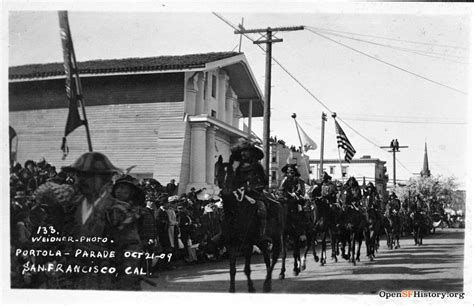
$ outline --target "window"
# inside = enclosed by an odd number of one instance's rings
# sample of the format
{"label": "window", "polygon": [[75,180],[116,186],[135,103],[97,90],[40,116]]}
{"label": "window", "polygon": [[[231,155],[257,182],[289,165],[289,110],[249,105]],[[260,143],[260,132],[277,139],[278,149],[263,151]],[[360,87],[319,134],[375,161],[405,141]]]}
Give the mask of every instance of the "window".
{"label": "window", "polygon": [[334,174],[335,170],[335,166],[330,166],[330,174]]}
{"label": "window", "polygon": [[341,170],[342,168],[342,175],[343,177],[347,177],[347,174],[348,166],[342,166]]}
{"label": "window", "polygon": [[215,119],[216,115],[216,111],[215,110],[211,110],[211,117],[214,117]]}
{"label": "window", "polygon": [[272,170],[274,171],[271,171],[271,180],[272,182],[276,182],[276,171]]}
{"label": "window", "polygon": [[271,162],[273,163],[277,162],[277,156],[276,151],[272,151],[272,155]]}
{"label": "window", "polygon": [[212,75],[212,82],[211,84],[212,88],[211,93],[213,98],[214,97],[215,99],[216,95],[217,83],[217,79],[215,75]]}

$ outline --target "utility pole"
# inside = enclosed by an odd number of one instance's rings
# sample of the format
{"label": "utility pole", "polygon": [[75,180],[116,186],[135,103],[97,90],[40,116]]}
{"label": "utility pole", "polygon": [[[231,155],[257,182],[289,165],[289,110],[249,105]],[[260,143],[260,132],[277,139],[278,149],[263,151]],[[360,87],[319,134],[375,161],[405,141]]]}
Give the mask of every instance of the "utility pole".
{"label": "utility pole", "polygon": [[257,33],[262,37],[258,40],[254,41],[254,44],[266,44],[266,61],[265,82],[264,105],[263,150],[264,148],[264,167],[266,176],[269,177],[270,169],[269,165],[270,157],[269,158],[270,150],[270,145],[269,141],[270,135],[270,115],[271,79],[272,46],[273,43],[282,42],[284,39],[273,38],[274,32],[293,31],[304,30],[304,26],[290,27],[281,27],[273,28],[269,27],[265,29],[252,29],[246,30],[241,24],[238,30],[234,31],[234,34]]}
{"label": "utility pole", "polygon": [[390,144],[390,146],[382,146],[379,148],[385,148],[392,149],[392,150],[388,152],[393,152],[393,186],[396,187],[396,152],[400,152],[399,148],[408,148],[408,146],[400,146],[398,140],[399,139],[393,139]]}
{"label": "utility pole", "polygon": [[323,111],[322,115],[321,130],[321,138],[320,157],[320,164],[319,179],[323,180],[324,171],[323,167],[324,149],[324,143],[325,125],[326,120],[327,122],[327,117],[325,113]]}

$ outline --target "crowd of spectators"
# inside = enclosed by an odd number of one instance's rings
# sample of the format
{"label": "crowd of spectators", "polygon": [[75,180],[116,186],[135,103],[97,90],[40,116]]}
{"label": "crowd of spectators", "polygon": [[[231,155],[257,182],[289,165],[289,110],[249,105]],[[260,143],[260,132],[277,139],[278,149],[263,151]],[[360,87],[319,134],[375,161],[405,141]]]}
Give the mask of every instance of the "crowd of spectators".
{"label": "crowd of spectators", "polygon": [[[112,195],[119,200],[131,203],[139,212],[138,228],[143,250],[155,254],[170,254],[171,261],[154,259],[144,261],[143,266],[149,276],[157,276],[160,272],[175,268],[180,265],[197,263],[218,258],[224,251],[220,242],[220,222],[222,218],[222,206],[219,197],[210,197],[203,189],[197,190],[193,188],[187,193],[178,194],[178,186],[173,178],[166,186],[151,177],[140,181],[128,174],[122,174],[115,177],[113,186],[110,186]],[[28,257],[18,257],[13,254],[16,249],[38,248],[31,239],[39,227],[57,224],[63,216],[56,208],[52,210],[51,199],[54,198],[55,205],[71,198],[75,192],[75,177],[70,173],[58,171],[43,158],[39,161],[27,160],[23,166],[17,162],[10,166],[10,213],[12,268],[12,287],[42,287],[38,283],[31,274],[21,275],[19,270],[26,261],[36,259]],[[35,260],[48,260],[48,258],[39,259]]]}

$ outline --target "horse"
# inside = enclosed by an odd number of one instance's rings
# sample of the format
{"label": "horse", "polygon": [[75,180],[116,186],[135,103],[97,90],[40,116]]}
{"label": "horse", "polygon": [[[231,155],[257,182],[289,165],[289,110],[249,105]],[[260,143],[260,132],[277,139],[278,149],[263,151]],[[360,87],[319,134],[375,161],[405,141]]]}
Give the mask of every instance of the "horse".
{"label": "horse", "polygon": [[241,251],[245,258],[245,263],[244,272],[247,278],[247,282],[248,292],[256,292],[255,288],[251,279],[251,260],[253,245],[257,245],[262,252],[266,268],[266,276],[263,287],[263,292],[270,292],[272,289],[272,273],[281,251],[283,223],[283,209],[280,203],[274,200],[270,200],[267,209],[267,218],[266,233],[272,240],[272,244],[271,251],[267,243],[259,241],[259,221],[257,217],[257,206],[254,199],[246,194],[246,190],[242,191],[234,189],[234,183],[235,175],[232,166],[232,162],[224,166],[226,172],[221,197],[223,201],[224,218],[223,227],[223,231],[225,243],[229,258],[230,276],[230,281],[229,292],[235,292],[236,258]]}
{"label": "horse", "polygon": [[402,219],[399,211],[392,210],[385,215],[384,220],[384,228],[386,236],[387,242],[387,247],[392,250],[395,246],[395,250],[396,249],[400,248],[399,240],[401,235],[402,227]]}
{"label": "horse", "polygon": [[415,241],[415,245],[421,246],[423,243],[423,239],[426,223],[426,213],[423,211],[417,209],[413,211],[412,211],[410,215],[411,220],[412,224],[414,241]]}
{"label": "horse", "polygon": [[306,269],[306,265],[307,255],[310,249],[312,250],[314,260],[317,262],[319,261],[319,257],[317,256],[316,249],[317,242],[316,239],[316,235],[317,233],[315,229],[316,219],[317,221],[316,209],[315,204],[309,199],[303,207],[303,212],[305,229],[306,243],[306,247],[305,251],[303,255],[303,261],[301,267],[303,271]]}
{"label": "horse", "polygon": [[[342,256],[346,258],[344,250],[345,242],[349,242],[349,261],[356,265],[356,261],[360,261],[360,250],[363,238],[364,238],[364,231],[367,225],[367,218],[359,204],[361,195],[360,192],[360,188],[355,178],[351,177],[343,186],[343,192],[341,196],[342,203],[343,219],[342,228],[343,232],[342,236],[343,242],[343,252]],[[355,248],[356,244],[358,244],[357,253]]]}
{"label": "horse", "polygon": [[376,199],[372,196],[368,196],[364,199],[365,201],[365,205],[367,222],[367,226],[364,231],[364,235],[366,243],[367,255],[372,262],[375,257],[375,252],[377,251],[379,242],[379,238],[381,227],[381,220],[380,215],[375,206]]}
{"label": "horse", "polygon": [[[282,267],[279,276],[280,280],[284,279],[286,270],[285,265],[287,253],[287,246],[290,239],[293,241],[293,248],[294,266],[293,271],[295,276],[298,276],[301,271],[306,269],[306,259],[307,253],[310,248],[313,248],[313,253],[315,260],[318,259],[315,249],[314,240],[315,240],[313,228],[309,211],[308,203],[302,198],[290,198],[288,199],[282,198],[281,202],[283,206],[283,219],[284,228],[282,242]],[[301,259],[301,249],[302,243],[301,238],[304,234],[306,237],[307,247],[304,254],[303,263]]]}

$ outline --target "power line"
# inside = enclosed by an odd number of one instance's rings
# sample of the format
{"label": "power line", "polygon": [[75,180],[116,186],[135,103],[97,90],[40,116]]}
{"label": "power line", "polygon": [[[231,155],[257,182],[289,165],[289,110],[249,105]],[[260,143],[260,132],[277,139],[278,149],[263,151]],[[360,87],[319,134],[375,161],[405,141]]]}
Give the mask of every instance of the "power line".
{"label": "power line", "polygon": [[467,50],[467,48],[463,47],[448,45],[430,43],[414,41],[397,39],[393,38],[389,38],[380,36],[371,35],[356,33],[336,30],[313,27],[314,28],[321,31],[332,32],[348,34],[361,36],[375,38],[389,40],[403,42],[415,44],[432,46],[439,47],[443,47],[456,49]]}
{"label": "power line", "polygon": [[[331,113],[334,113],[327,105],[318,98],[292,74],[277,60],[272,56],[272,60],[284,71],[312,97],[327,110]],[[349,128],[358,135],[379,149],[386,153],[389,153],[379,148],[380,146],[353,128],[346,122],[342,118],[338,117],[339,121],[342,122]],[[239,30],[238,28],[221,16],[214,12],[212,12],[213,14],[235,30]],[[246,38],[253,42],[255,41],[250,36],[245,33],[242,33]],[[263,46],[257,45],[260,49],[264,50]],[[406,167],[397,160],[402,166],[409,171]]]}
{"label": "power line", "polygon": [[454,60],[445,57],[453,57],[461,59],[467,59],[464,57],[453,55],[443,54],[439,53],[413,49],[401,47],[385,44],[378,43],[371,41],[356,38],[344,35],[332,33],[324,33],[326,34],[357,41],[384,47],[405,52],[411,53],[432,58],[434,58],[461,64],[468,64],[470,63]]}
{"label": "power line", "polygon": [[343,46],[353,51],[363,55],[392,67],[402,71],[430,82],[438,85],[452,90],[462,94],[467,95],[467,93],[458,89],[455,88],[433,80],[418,74],[405,69],[385,61],[380,59],[376,57],[361,51],[345,44],[333,39],[315,31],[310,29],[311,28],[306,27],[310,32],[314,33],[314,34],[326,39]]}
{"label": "power line", "polygon": [[354,118],[346,117],[346,120],[351,121],[366,121],[375,122],[396,123],[400,123],[421,124],[433,124],[454,125],[464,125],[469,124],[466,122],[438,122],[430,121],[432,122],[424,121],[417,121],[397,120],[380,120],[368,118]]}

